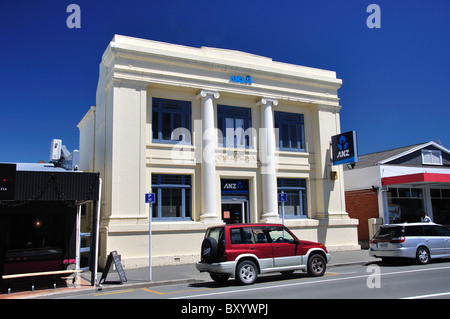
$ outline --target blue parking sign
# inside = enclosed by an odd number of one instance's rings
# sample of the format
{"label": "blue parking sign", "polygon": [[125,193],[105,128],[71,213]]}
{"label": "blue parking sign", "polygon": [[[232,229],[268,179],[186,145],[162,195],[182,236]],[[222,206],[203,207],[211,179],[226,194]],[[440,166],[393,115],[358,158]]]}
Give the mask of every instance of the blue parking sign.
{"label": "blue parking sign", "polygon": [[281,202],[287,202],[287,193],[279,193],[278,196],[278,201]]}
{"label": "blue parking sign", "polygon": [[155,201],[155,193],[146,193],[145,196],[145,203],[154,203]]}

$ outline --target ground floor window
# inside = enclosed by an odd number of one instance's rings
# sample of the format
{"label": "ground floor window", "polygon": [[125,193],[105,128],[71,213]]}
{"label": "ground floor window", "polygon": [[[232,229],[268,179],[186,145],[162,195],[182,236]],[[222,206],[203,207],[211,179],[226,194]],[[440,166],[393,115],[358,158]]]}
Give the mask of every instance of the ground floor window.
{"label": "ground floor window", "polygon": [[153,206],[152,218],[156,220],[191,220],[191,176],[187,175],[176,175],[152,174],[152,192],[154,192],[156,196]]}
{"label": "ground floor window", "polygon": [[446,225],[450,225],[450,189],[431,189],[431,198],[433,213],[433,221],[437,223]]}
{"label": "ground floor window", "polygon": [[423,198],[423,193],[422,189],[416,188],[389,188],[387,193],[389,213],[389,222],[392,223],[401,221],[406,222],[417,222],[421,221],[421,213],[424,209]]}
{"label": "ground floor window", "polygon": [[[277,183],[278,193],[287,193],[287,202],[285,202],[285,218],[306,218],[307,216],[306,186],[306,179],[300,179],[278,178]],[[279,212],[281,213],[282,209],[282,205],[280,201],[279,206]]]}

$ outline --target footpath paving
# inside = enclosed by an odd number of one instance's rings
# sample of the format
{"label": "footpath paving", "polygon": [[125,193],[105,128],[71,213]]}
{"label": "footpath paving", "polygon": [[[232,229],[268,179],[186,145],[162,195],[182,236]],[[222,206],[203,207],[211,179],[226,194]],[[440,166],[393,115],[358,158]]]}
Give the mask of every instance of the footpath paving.
{"label": "footpath paving", "polygon": [[[111,269],[106,278],[106,281],[99,287],[91,286],[90,282],[91,278],[91,273],[87,271],[78,276],[77,284],[73,285],[71,284],[59,286],[55,289],[37,289],[34,291],[26,291],[14,292],[7,294],[3,290],[0,295],[0,299],[20,299],[49,298],[56,294],[62,294],[67,295],[74,294],[78,294],[84,291],[100,290],[105,291],[117,289],[125,289],[165,285],[180,283],[192,283],[202,281],[210,281],[211,279],[207,273],[200,273],[196,268],[194,264],[179,265],[152,267],[152,282],[149,281],[150,273],[149,268],[129,269],[125,269],[126,282],[121,283],[117,272]],[[327,269],[346,265],[371,263],[381,260],[376,258],[370,257],[366,249],[349,251],[331,252],[331,259]],[[103,273],[99,272],[97,277],[100,279]]]}

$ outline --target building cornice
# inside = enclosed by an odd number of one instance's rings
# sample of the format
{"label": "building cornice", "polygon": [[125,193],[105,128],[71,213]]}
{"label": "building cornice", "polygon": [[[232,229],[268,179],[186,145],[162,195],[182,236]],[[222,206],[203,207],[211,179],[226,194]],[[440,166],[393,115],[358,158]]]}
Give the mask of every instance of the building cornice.
{"label": "building cornice", "polygon": [[[211,48],[194,48],[116,35],[104,53],[102,62],[107,68],[106,79],[111,78],[118,80],[137,82],[149,84],[153,83],[174,86],[181,86],[199,89],[206,88],[226,93],[250,95],[257,97],[264,96],[272,96],[280,100],[287,100],[327,105],[337,107],[339,103],[337,91],[342,84],[342,80],[338,79],[335,72],[272,61],[272,59],[242,52],[236,51]],[[252,81],[251,85],[231,82],[230,76],[246,77],[251,75]]]}

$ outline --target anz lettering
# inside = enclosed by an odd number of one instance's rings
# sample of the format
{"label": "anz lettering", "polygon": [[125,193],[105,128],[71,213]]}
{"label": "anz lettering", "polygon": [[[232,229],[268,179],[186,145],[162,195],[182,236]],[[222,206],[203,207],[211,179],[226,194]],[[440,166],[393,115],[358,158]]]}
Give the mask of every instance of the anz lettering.
{"label": "anz lettering", "polygon": [[242,183],[238,182],[239,183],[225,183],[223,187],[223,189],[231,189],[233,190],[242,189],[243,187]]}
{"label": "anz lettering", "polygon": [[235,75],[231,76],[229,82],[250,85],[253,83],[250,75],[244,78],[245,77],[234,76]]}
{"label": "anz lettering", "polygon": [[343,151],[339,151],[337,157],[338,158],[342,158],[350,156],[349,151],[350,150],[341,150]]}

